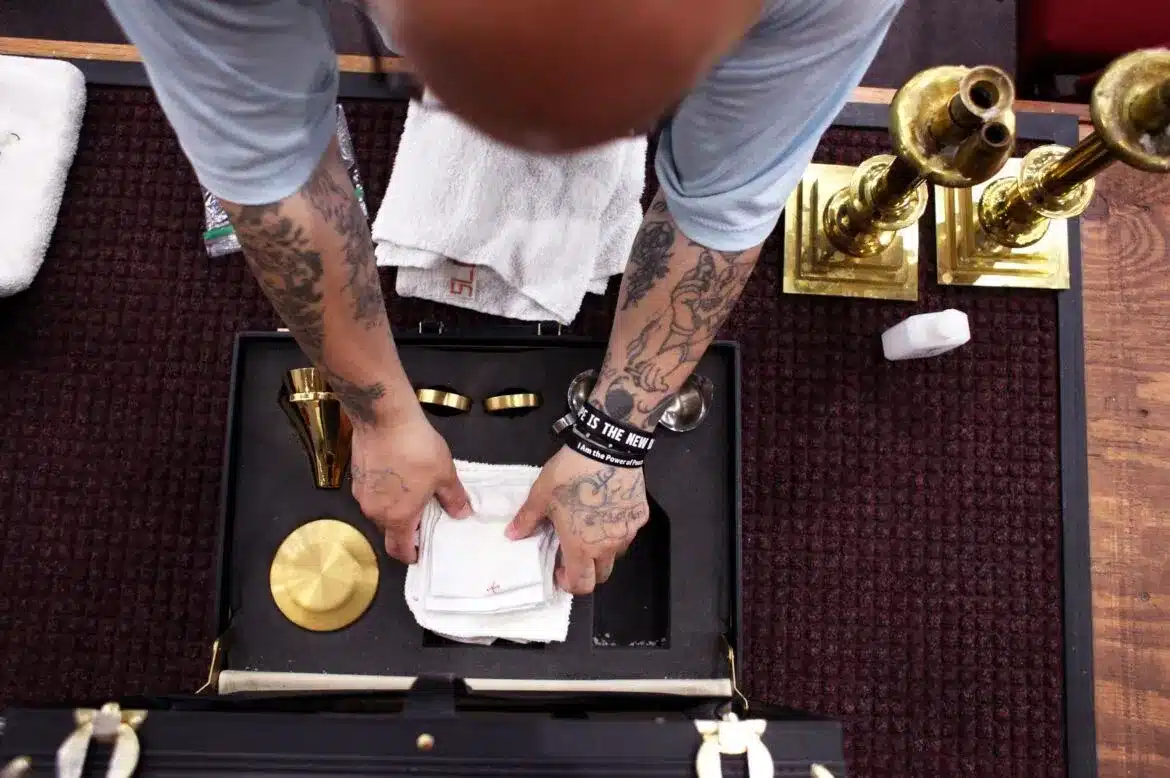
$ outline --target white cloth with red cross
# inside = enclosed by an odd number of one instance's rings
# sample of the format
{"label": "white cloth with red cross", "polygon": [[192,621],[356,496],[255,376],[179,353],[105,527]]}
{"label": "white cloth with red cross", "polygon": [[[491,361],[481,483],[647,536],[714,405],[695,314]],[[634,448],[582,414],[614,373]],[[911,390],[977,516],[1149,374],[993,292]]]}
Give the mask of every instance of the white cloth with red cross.
{"label": "white cloth with red cross", "polygon": [[519,540],[509,540],[504,530],[524,502],[540,470],[530,466],[494,465],[456,461],[456,469],[470,497],[473,513],[465,519],[452,519],[433,499],[426,507],[419,527],[419,560],[408,568],[405,585],[406,603],[422,628],[460,642],[488,644],[499,638],[521,643],[565,641],[573,596],[557,588],[554,578],[559,543],[551,524],[543,524],[533,536]]}

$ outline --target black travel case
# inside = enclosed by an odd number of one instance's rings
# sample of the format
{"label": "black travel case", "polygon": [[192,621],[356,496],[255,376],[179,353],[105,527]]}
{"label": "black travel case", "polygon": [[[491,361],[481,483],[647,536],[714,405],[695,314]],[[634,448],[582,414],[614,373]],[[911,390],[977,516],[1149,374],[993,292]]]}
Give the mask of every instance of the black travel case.
{"label": "black travel case", "polygon": [[[687,433],[661,432],[645,471],[652,515],[608,583],[592,596],[576,598],[565,644],[464,646],[424,632],[406,609],[402,590],[405,568],[385,555],[375,528],[363,518],[346,481],[340,490],[315,489],[306,453],[277,401],[285,372],[309,364],[288,333],[240,333],[234,352],[220,523],[217,634],[207,686],[197,696],[120,700],[123,709],[147,711],[135,734],[142,752],[135,776],[324,775],[696,776],[748,775],[743,743],[758,741],[775,776],[808,776],[816,763],[838,778],[845,775],[840,723],[747,703],[738,692],[735,656],[743,649],[740,629],[739,354],[734,343],[714,343],[695,370],[715,385],[710,411],[698,429]],[[549,428],[566,410],[566,388],[575,374],[601,364],[605,343],[561,336],[540,328],[514,328],[502,333],[467,335],[400,333],[396,338],[402,360],[416,387],[444,386],[476,399],[467,414],[430,417],[457,459],[540,466],[560,446]],[[278,544],[301,523],[328,515],[356,525],[379,551],[380,581],[375,600],[361,620],[335,633],[311,633],[285,620],[271,599],[267,571]],[[29,757],[33,775],[53,775],[54,753],[75,728],[74,710],[7,710],[0,758]],[[482,398],[516,388],[540,393],[543,406],[522,416],[504,417],[484,413]],[[112,745],[93,742],[84,775],[104,775]],[[701,749],[725,752],[714,768],[696,766]]]}

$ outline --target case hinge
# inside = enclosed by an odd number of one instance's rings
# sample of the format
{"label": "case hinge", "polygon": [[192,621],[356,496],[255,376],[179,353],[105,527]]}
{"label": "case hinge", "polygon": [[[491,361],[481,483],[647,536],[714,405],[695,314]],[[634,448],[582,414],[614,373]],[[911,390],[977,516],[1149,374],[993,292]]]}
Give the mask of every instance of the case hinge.
{"label": "case hinge", "polygon": [[78,709],[73,713],[76,727],[58,749],[56,757],[58,778],[80,778],[83,773],[90,740],[114,744],[106,774],[107,778],[130,778],[136,769],[140,753],[140,747],[136,731],[148,714],[143,710],[122,710],[118,704],[110,702],[97,709]]}

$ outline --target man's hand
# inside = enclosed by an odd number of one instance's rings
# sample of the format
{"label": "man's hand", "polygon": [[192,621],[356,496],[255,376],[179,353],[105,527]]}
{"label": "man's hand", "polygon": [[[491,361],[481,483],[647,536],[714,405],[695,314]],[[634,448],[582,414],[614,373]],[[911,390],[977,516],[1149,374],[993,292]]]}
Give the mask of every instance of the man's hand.
{"label": "man's hand", "polygon": [[563,589],[577,595],[590,594],[597,584],[606,582],[612,572],[616,557],[626,549],[639,529],[648,522],[649,514],[642,470],[613,467],[596,462],[568,448],[563,448],[547,462],[524,504],[508,528],[508,537],[518,539],[531,535],[546,517],[553,523],[560,541],[562,562],[556,572],[557,583]]}
{"label": "man's hand", "polygon": [[472,512],[469,498],[456,473],[448,446],[420,411],[408,414],[406,419],[375,426],[355,426],[351,462],[353,493],[364,514],[385,531],[385,544],[388,555],[408,564],[416,561],[417,553],[414,538],[425,504],[435,495],[445,511],[454,518],[464,518]]}

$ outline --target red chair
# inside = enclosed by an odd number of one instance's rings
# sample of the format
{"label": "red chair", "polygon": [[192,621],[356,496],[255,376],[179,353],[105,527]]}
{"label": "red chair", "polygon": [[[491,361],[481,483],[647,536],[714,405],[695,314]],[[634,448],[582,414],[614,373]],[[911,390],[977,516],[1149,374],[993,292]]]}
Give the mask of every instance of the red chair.
{"label": "red chair", "polygon": [[1044,98],[1055,98],[1055,76],[1066,75],[1080,77],[1076,83],[1076,92],[1091,88],[1096,72],[1118,56],[1137,49],[1170,45],[1170,0],[1019,0],[1019,82],[1021,92]]}

